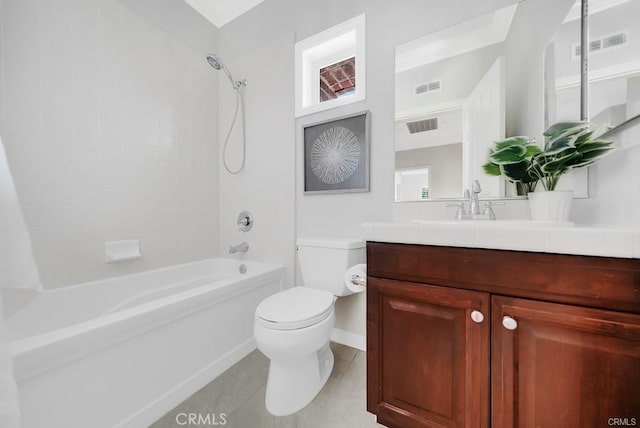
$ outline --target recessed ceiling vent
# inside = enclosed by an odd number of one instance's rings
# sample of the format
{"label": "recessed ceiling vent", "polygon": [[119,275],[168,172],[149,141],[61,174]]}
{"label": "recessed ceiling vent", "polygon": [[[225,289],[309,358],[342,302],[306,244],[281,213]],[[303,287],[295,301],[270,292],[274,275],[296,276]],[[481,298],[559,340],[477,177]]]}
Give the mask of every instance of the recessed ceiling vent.
{"label": "recessed ceiling vent", "polygon": [[407,127],[410,134],[412,134],[429,131],[438,129],[438,118],[432,118],[430,119],[426,119],[407,123]]}
{"label": "recessed ceiling vent", "polygon": [[[611,48],[623,46],[627,44],[628,40],[628,35],[626,31],[615,34],[591,40],[589,44],[589,49],[590,53],[597,53]],[[581,54],[581,46],[581,44],[574,45],[573,58],[579,58]]]}
{"label": "recessed ceiling vent", "polygon": [[429,92],[437,91],[441,89],[441,84],[442,84],[441,80],[437,80],[435,81],[429,82],[418,86],[416,87],[415,92],[417,94],[421,94]]}

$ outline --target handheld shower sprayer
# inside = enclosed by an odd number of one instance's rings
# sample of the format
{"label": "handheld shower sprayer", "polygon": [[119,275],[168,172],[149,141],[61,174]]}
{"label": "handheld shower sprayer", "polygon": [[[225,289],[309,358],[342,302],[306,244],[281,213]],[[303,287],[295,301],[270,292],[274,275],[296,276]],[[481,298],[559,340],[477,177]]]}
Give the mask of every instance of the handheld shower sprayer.
{"label": "handheld shower sprayer", "polygon": [[230,81],[234,89],[238,89],[242,86],[246,86],[248,82],[246,79],[235,81],[229,70],[217,54],[211,54],[207,56],[207,61],[214,69],[218,70],[222,70],[226,74]]}
{"label": "handheld shower sprayer", "polygon": [[[248,83],[246,79],[235,81],[232,76],[231,73],[219,56],[216,54],[211,54],[206,57],[207,61],[215,70],[223,70],[231,83],[233,88],[236,93],[236,106],[234,116],[225,140],[223,151],[223,164],[228,173],[235,175],[239,174],[244,169],[246,157],[246,135],[245,112],[244,92],[241,90],[246,87]],[[227,146],[236,121],[237,120],[238,112],[241,107],[242,123],[242,136],[243,140],[242,153],[242,162],[240,167],[236,170],[231,170],[227,164],[226,157]]]}

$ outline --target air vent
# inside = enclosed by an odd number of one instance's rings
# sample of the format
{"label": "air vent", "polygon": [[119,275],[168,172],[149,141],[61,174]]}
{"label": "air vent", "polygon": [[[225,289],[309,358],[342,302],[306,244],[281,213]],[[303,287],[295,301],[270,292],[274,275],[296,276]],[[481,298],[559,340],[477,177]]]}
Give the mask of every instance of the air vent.
{"label": "air vent", "polygon": [[442,84],[441,80],[438,80],[430,82],[417,86],[414,93],[418,94],[422,94],[424,93],[436,91],[441,89],[441,84]]}
{"label": "air vent", "polygon": [[410,134],[412,134],[429,131],[438,129],[438,118],[432,118],[430,119],[421,120],[407,123],[407,127]]}
{"label": "air vent", "polygon": [[[589,44],[589,49],[590,53],[597,53],[611,48],[623,46],[627,44],[628,40],[628,34],[626,31],[611,35],[591,40]],[[581,54],[581,44],[577,44],[573,46],[573,59],[580,58]]]}
{"label": "air vent", "polygon": [[627,34],[625,33],[620,33],[615,35],[603,38],[602,42],[603,48],[604,49],[605,49],[616,46],[620,46],[626,44],[627,40]]}

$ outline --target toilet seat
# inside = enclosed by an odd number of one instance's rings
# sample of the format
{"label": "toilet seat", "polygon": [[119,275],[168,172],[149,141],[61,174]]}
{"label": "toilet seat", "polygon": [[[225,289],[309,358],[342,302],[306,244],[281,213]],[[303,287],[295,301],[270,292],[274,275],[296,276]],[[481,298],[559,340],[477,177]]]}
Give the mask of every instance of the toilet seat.
{"label": "toilet seat", "polygon": [[277,330],[292,330],[305,328],[318,323],[328,318],[334,312],[334,295],[326,291],[302,287],[294,287],[275,294],[263,300],[256,309],[256,322],[267,328]]}

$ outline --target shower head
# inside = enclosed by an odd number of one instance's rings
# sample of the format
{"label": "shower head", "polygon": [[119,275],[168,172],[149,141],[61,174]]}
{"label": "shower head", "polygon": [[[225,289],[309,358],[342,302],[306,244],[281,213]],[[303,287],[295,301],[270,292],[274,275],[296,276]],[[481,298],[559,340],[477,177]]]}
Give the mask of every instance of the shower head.
{"label": "shower head", "polygon": [[234,89],[236,89],[243,85],[247,84],[243,82],[236,82],[233,78],[230,72],[221,59],[217,54],[209,54],[206,58],[208,62],[214,69],[219,70],[223,70],[231,82]]}
{"label": "shower head", "polygon": [[222,64],[223,64],[219,56],[215,54],[211,54],[206,57],[208,62],[214,69],[219,70],[222,68]]}

